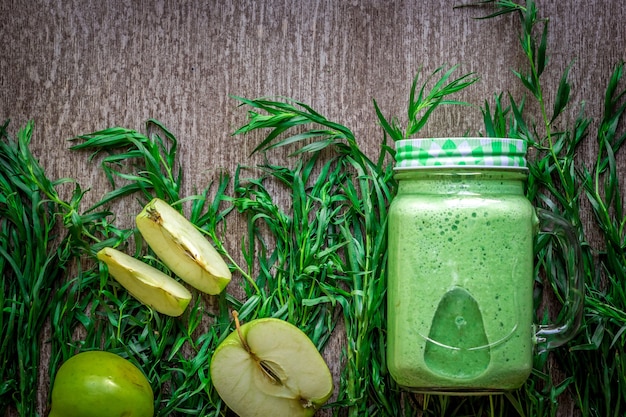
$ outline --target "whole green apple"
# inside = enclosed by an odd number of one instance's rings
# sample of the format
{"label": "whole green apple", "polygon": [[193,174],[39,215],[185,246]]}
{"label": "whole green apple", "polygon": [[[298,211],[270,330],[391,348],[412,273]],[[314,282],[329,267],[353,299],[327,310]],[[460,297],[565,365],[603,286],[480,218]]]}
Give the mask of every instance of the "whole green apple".
{"label": "whole green apple", "polygon": [[129,361],[115,354],[104,351],[85,351],[75,355],[62,364],[56,375],[52,391],[52,399],[49,417],[152,417],[154,413],[154,397],[152,389],[147,379],[141,371]]}

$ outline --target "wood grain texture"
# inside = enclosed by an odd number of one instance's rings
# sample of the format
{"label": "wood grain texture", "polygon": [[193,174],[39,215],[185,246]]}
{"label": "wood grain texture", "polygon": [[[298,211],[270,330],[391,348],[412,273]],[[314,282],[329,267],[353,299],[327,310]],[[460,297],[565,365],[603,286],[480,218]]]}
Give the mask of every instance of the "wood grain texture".
{"label": "wood grain texture", "polygon": [[[185,191],[191,193],[193,186],[203,187],[222,169],[232,172],[239,164],[254,164],[258,160],[249,156],[259,136],[231,137],[231,133],[245,122],[245,113],[230,96],[254,97],[281,95],[305,102],[330,119],[350,127],[368,152],[375,152],[382,137],[371,100],[375,98],[386,114],[403,116],[411,80],[421,66],[426,74],[442,65],[460,64],[459,72],[475,72],[482,79],[457,98],[480,105],[502,90],[521,96],[522,90],[511,70],[524,64],[518,45],[518,23],[512,16],[486,21],[473,20],[484,12],[471,8],[453,8],[462,1],[310,0],[223,1],[125,0],[102,1],[60,0],[0,0],[0,119],[10,118],[13,130],[32,119],[36,122],[32,148],[52,177],[72,177],[93,187],[85,202],[97,200],[109,187],[99,171],[82,156],[68,152],[67,138],[115,125],[141,130],[148,117],[160,120],[180,139],[180,160],[185,171]],[[571,79],[575,104],[585,101],[588,114],[598,117],[602,105],[604,88],[615,63],[626,58],[626,7],[618,0],[591,0],[584,2],[539,1],[540,14],[551,18],[549,40],[551,60],[545,82],[551,99],[563,70],[572,62]],[[459,135],[480,130],[483,121],[479,109],[454,107],[437,112],[423,135]],[[592,162],[595,146],[591,139],[581,147],[580,163]],[[326,353],[337,376],[340,340]],[[565,401],[560,416],[573,416],[573,406]],[[225,247],[238,248],[240,238],[235,233]],[[278,151],[269,156],[285,163],[286,153]],[[572,106],[567,113],[571,118],[580,110]],[[626,172],[626,162],[620,158],[621,172]],[[121,221],[132,221],[130,213]]]}

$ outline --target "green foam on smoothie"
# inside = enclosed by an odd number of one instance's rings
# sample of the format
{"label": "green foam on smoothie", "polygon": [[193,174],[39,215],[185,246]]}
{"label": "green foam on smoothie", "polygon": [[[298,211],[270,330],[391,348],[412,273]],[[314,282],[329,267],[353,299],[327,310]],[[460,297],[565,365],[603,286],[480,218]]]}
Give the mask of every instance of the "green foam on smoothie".
{"label": "green foam on smoothie", "polygon": [[452,376],[458,378],[473,378],[483,373],[489,365],[491,358],[489,343],[485,332],[482,314],[474,297],[466,290],[460,287],[456,287],[445,293],[441,299],[434,315],[424,353],[424,362],[432,371],[445,376]]}

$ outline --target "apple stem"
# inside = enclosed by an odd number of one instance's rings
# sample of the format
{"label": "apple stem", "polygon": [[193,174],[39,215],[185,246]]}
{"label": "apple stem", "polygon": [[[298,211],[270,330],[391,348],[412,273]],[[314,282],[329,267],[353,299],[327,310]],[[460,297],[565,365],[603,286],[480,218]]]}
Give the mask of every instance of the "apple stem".
{"label": "apple stem", "polygon": [[241,332],[241,328],[240,323],[238,317],[238,312],[233,310],[232,315],[235,321],[236,330],[239,337],[241,343],[246,351],[250,354],[252,353],[250,348],[246,341]]}

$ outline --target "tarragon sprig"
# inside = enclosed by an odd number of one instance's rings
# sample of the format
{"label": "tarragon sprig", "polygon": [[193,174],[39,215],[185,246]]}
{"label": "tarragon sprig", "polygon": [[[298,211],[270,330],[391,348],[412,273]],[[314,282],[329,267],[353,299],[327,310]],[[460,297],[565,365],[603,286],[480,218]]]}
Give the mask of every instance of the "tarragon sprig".
{"label": "tarragon sprig", "polygon": [[[472,73],[465,74],[457,78],[452,79],[452,75],[459,65],[455,65],[444,72],[444,67],[440,67],[433,71],[421,85],[418,92],[418,84],[421,74],[421,70],[417,72],[413,80],[410,91],[407,109],[407,124],[404,130],[397,118],[386,119],[375,100],[374,105],[379,121],[385,132],[395,141],[413,137],[426,125],[431,115],[438,107],[446,105],[455,105],[470,106],[467,102],[449,99],[448,97],[468,87],[478,81],[479,77],[474,77]],[[439,77],[431,87],[430,84],[438,75]]]}

